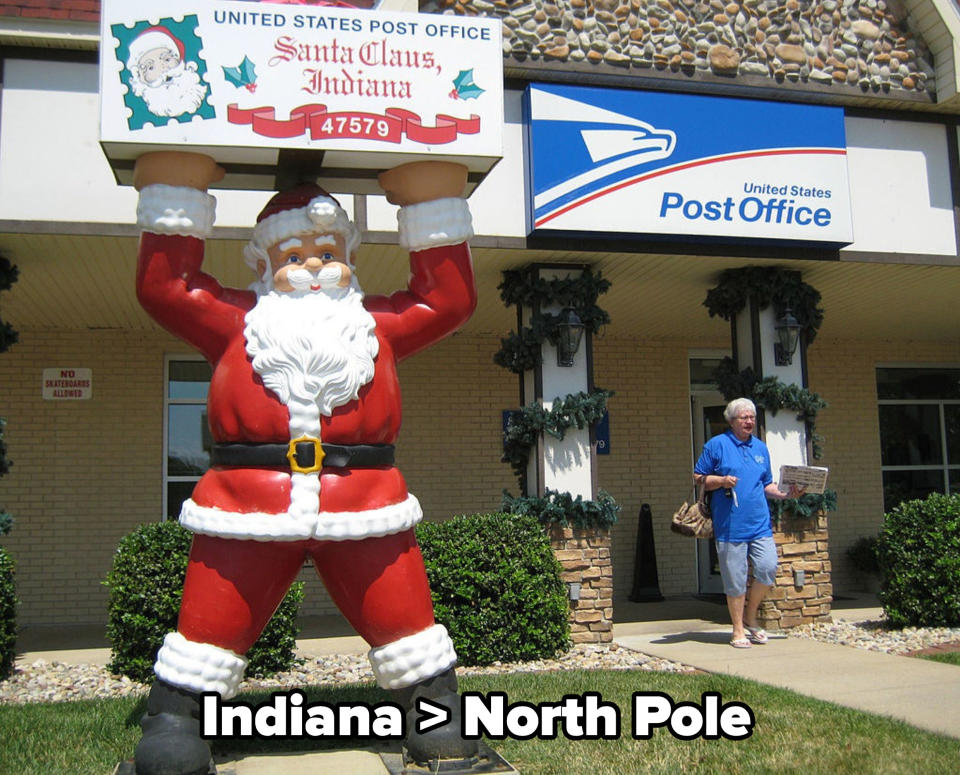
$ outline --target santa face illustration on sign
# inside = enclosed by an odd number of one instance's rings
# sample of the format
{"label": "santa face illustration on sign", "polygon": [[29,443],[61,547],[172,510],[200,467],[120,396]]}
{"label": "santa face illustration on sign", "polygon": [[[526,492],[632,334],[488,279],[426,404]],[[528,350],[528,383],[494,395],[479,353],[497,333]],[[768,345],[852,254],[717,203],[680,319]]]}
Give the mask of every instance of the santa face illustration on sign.
{"label": "santa face illustration on sign", "polygon": [[171,117],[197,112],[205,97],[209,87],[202,82],[195,63],[184,61],[184,45],[166,27],[156,26],[145,30],[130,43],[127,65],[130,75],[130,85],[134,94],[143,100],[148,110],[156,116]]}

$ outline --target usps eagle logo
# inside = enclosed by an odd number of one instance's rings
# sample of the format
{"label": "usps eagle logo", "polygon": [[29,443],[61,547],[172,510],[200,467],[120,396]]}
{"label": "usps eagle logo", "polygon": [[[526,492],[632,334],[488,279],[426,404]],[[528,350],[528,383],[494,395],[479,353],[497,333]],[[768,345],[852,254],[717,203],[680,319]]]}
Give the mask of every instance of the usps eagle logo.
{"label": "usps eagle logo", "polygon": [[561,153],[535,160],[539,173],[547,169],[547,185],[538,188],[534,196],[535,220],[539,222],[630,177],[645,165],[668,158],[673,154],[677,143],[676,133],[669,129],[657,127],[646,121],[532,86],[530,93],[530,120],[551,134],[553,149],[562,149]]}

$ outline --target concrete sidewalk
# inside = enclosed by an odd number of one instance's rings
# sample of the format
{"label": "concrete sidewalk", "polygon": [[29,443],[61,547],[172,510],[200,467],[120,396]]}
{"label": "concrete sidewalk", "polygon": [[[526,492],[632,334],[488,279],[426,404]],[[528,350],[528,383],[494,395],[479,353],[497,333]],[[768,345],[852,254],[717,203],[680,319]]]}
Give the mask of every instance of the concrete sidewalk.
{"label": "concrete sidewalk", "polygon": [[[768,644],[747,649],[735,649],[729,646],[731,630],[725,606],[707,618],[637,621],[614,625],[615,641],[625,647],[699,668],[707,672],[732,675],[791,690],[808,696],[879,715],[891,717],[925,730],[960,738],[960,668],[919,658],[898,656],[799,638],[771,637]],[[834,619],[855,622],[881,619],[883,610],[867,601],[839,601],[832,613]]]}
{"label": "concrete sidewalk", "polygon": [[[955,666],[798,638],[773,637],[767,645],[740,650],[729,647],[730,629],[726,607],[720,600],[685,599],[648,603],[627,603],[618,605],[613,639],[621,646],[702,669],[707,672],[733,675],[780,687],[833,703],[900,720],[922,729],[960,739],[960,671]],[[250,756],[240,760],[219,763],[222,775],[252,775],[353,772],[386,775],[389,771],[372,751]],[[18,643],[27,650],[18,657],[27,664],[40,658],[67,663],[106,664],[110,650],[101,633],[61,630],[44,632],[39,630],[27,631]],[[343,653],[366,653],[367,645],[338,617],[321,617],[303,621],[297,652],[306,657]],[[855,622],[881,619],[882,613],[874,598],[835,601],[832,618]],[[355,755],[345,770],[343,756]]]}

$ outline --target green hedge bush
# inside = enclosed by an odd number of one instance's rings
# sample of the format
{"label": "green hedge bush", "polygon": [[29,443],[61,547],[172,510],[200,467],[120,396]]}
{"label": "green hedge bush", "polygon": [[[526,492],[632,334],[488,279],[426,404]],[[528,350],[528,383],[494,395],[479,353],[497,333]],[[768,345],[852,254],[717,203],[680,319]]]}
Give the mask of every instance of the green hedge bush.
{"label": "green hedge bush", "polygon": [[442,523],[421,523],[417,528],[417,536],[424,558],[431,587],[437,621],[447,626],[462,665],[485,665],[496,661],[511,662],[553,657],[569,647],[568,599],[565,586],[560,578],[561,569],[543,529],[534,517],[503,514],[460,516]]}
{"label": "green hedge bush", "polygon": [[[165,635],[176,628],[192,535],[175,521],[142,525],[120,540],[112,567],[104,583],[109,589],[107,636],[112,643],[110,670],[139,681],[153,681],[153,665]],[[260,677],[289,669],[296,663],[296,617],[303,595],[302,583],[293,585],[261,636],[248,653],[247,675]]]}
{"label": "green hedge bush", "polygon": [[6,679],[12,672],[15,656],[16,628],[16,606],[14,566],[13,560],[4,548],[0,546],[0,680]]}
{"label": "green hedge bush", "polygon": [[925,499],[904,502],[885,515],[885,521],[879,535],[877,551],[881,574],[880,600],[891,623],[896,626],[960,626],[960,493],[951,496],[935,493]]}

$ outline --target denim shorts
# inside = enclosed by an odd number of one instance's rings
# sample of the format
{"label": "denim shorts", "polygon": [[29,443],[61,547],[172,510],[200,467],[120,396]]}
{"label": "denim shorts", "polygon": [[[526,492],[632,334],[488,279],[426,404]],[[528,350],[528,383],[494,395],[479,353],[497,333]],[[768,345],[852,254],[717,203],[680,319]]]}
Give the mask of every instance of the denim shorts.
{"label": "denim shorts", "polygon": [[774,584],[778,561],[776,546],[772,535],[748,542],[734,542],[716,541],[716,546],[721,576],[725,594],[732,597],[745,595],[748,569],[748,557],[753,569],[754,579],[759,583],[770,586]]}

